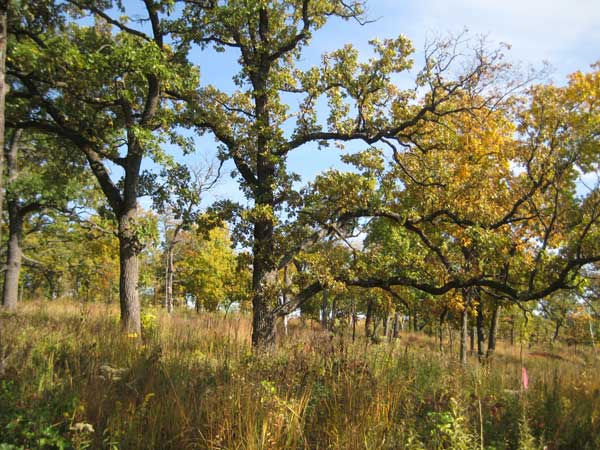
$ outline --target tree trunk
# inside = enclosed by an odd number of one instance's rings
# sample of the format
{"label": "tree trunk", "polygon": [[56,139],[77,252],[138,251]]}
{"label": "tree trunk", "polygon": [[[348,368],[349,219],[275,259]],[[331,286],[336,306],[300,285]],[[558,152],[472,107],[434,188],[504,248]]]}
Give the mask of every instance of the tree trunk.
{"label": "tree trunk", "polygon": [[372,300],[368,300],[366,315],[365,320],[365,336],[368,338],[372,336],[371,327],[373,316],[372,318],[373,310],[373,304]]}
{"label": "tree trunk", "polygon": [[476,322],[477,326],[477,346],[478,356],[480,360],[484,358],[484,339],[485,341],[484,332],[484,326],[483,307],[481,297],[479,297],[477,307],[477,318]]}
{"label": "tree trunk", "polygon": [[328,326],[329,330],[333,332],[334,331],[335,323],[337,315],[337,298],[338,297],[334,296],[332,302],[331,310],[330,319]]}
{"label": "tree trunk", "polygon": [[328,321],[328,292],[325,288],[322,292],[322,298],[320,316],[321,325],[323,329],[327,329]]}
{"label": "tree trunk", "polygon": [[393,329],[393,333],[392,335],[394,339],[397,338],[398,338],[400,325],[400,314],[397,310],[394,315]]}
{"label": "tree trunk", "polygon": [[165,307],[170,315],[173,310],[173,246],[169,245],[167,250],[166,259],[166,264],[165,287]]}
{"label": "tree trunk", "polygon": [[447,309],[446,307],[440,315],[439,322],[439,336],[438,334],[439,340],[439,347],[440,353],[444,353],[443,340],[443,334],[444,324],[447,314]]}
{"label": "tree trunk", "polygon": [[23,217],[19,211],[19,207],[16,201],[12,200],[8,202],[9,222],[9,232],[7,256],[7,265],[4,278],[3,299],[3,306],[8,309],[13,310],[17,307],[19,284],[19,280],[22,262],[22,249],[21,245],[22,239],[23,221]]}
{"label": "tree trunk", "polygon": [[413,332],[415,332],[415,334],[418,330],[419,332],[418,327],[418,314],[415,310],[414,312],[413,317]]}
{"label": "tree trunk", "polygon": [[127,333],[141,335],[140,305],[138,291],[139,272],[138,263],[138,255],[140,250],[140,246],[135,231],[131,228],[133,227],[137,208],[133,207],[119,218],[119,236],[120,264],[120,304],[122,328]]}
{"label": "tree trunk", "polygon": [[464,289],[462,293],[464,301],[464,307],[461,316],[461,325],[460,348],[460,360],[461,364],[466,365],[467,363],[467,336],[469,331],[468,322],[469,307],[471,302],[471,294]]}
{"label": "tree trunk", "polygon": [[[0,0],[0,217],[2,217],[4,202],[4,158],[5,136],[5,129],[6,111],[5,100],[8,89],[6,81],[6,65],[7,43],[8,34],[7,27],[7,20],[9,0]],[[1,227],[0,228],[0,241],[2,240]]]}
{"label": "tree trunk", "polygon": [[356,313],[354,299],[352,299],[352,309],[351,313],[352,321],[352,342],[355,342],[356,334],[356,327],[357,315]]}
{"label": "tree trunk", "polygon": [[277,274],[272,261],[272,238],[264,239],[264,235],[272,236],[272,227],[268,230],[264,230],[261,224],[255,224],[255,238],[254,253],[253,276],[253,318],[252,343],[254,347],[262,350],[266,350],[273,346],[275,342],[275,332],[276,318],[269,309],[269,305],[273,305],[277,304],[279,294],[276,288],[277,282],[276,278]]}
{"label": "tree trunk", "polygon": [[473,355],[475,351],[475,342],[476,328],[475,326],[471,326],[470,328],[469,326],[469,351],[471,355]]}
{"label": "tree trunk", "polygon": [[461,317],[460,354],[460,360],[461,364],[466,365],[467,363],[467,345],[468,323],[468,311],[466,307],[462,312]]}
{"label": "tree trunk", "polygon": [[490,322],[490,328],[488,340],[487,357],[491,357],[496,349],[496,340],[498,331],[500,315],[500,306],[495,304]]}
{"label": "tree trunk", "polygon": [[390,316],[389,313],[386,313],[386,314],[383,320],[384,320],[383,327],[383,335],[386,339],[388,337],[389,327]]}
{"label": "tree trunk", "polygon": [[[7,244],[7,267],[4,275],[3,298],[3,307],[13,310],[17,308],[20,272],[22,263],[22,247],[21,249],[24,216],[21,211],[18,199],[15,192],[12,199],[8,203],[9,229],[9,236]],[[7,150],[7,180],[8,182],[7,191],[10,191],[10,186],[16,181],[18,174],[18,150],[20,138],[22,130],[16,129],[13,134],[9,148]],[[3,20],[0,16],[0,21],[4,20],[3,26],[6,27],[6,14]],[[0,149],[0,153],[4,154],[4,149]],[[0,179],[4,175],[0,172]]]}
{"label": "tree trunk", "polygon": [[253,323],[252,340],[253,346],[259,349],[264,350],[268,349],[274,345],[275,341],[276,322],[275,318],[267,309],[267,304],[261,300],[263,300],[260,294],[255,294],[253,301]]}
{"label": "tree trunk", "polygon": [[556,342],[558,338],[560,329],[562,325],[562,321],[558,320],[555,323],[555,328],[552,340],[552,342]]}
{"label": "tree trunk", "polygon": [[513,346],[515,345],[515,319],[513,314],[511,317],[510,341],[512,347]]}

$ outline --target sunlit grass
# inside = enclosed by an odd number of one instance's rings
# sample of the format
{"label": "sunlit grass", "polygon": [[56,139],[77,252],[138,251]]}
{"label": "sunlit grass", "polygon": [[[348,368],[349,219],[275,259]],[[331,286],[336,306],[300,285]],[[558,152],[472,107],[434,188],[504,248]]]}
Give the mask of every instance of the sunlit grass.
{"label": "sunlit grass", "polygon": [[[280,345],[269,354],[251,354],[249,317],[233,315],[178,313],[170,318],[160,310],[145,311],[143,339],[120,334],[117,309],[112,305],[37,302],[24,304],[16,314],[1,313],[0,438],[0,449],[23,448],[218,449],[461,449],[511,449],[515,448],[600,449],[600,390],[599,365],[589,350],[552,349],[563,360],[544,355],[530,356],[531,350],[541,354],[545,349],[524,349],[501,344],[494,361],[481,365],[474,358],[466,369],[457,364],[457,348],[439,353],[436,339],[422,334],[402,334],[399,340],[373,345],[359,338],[354,344],[348,336],[329,335],[310,322],[292,321],[289,336],[281,336]],[[526,392],[521,389],[521,358],[527,368],[531,385]]]}

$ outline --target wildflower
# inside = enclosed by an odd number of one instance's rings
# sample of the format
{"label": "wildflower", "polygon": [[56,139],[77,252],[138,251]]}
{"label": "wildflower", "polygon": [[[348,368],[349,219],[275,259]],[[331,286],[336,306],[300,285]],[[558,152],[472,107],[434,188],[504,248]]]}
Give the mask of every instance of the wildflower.
{"label": "wildflower", "polygon": [[94,429],[92,425],[88,423],[82,422],[78,422],[73,425],[70,428],[71,431],[75,431],[79,433],[93,433]]}
{"label": "wildflower", "polygon": [[127,334],[127,337],[131,339],[137,339],[138,337],[138,333],[134,332],[132,333]]}

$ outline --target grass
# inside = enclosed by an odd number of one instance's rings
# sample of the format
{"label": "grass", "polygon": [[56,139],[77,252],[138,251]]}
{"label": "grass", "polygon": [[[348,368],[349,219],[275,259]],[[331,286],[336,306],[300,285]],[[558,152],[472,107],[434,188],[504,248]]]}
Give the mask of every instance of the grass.
{"label": "grass", "polygon": [[456,351],[439,354],[436,339],[420,334],[404,334],[393,343],[372,344],[342,336],[331,336],[310,323],[291,323],[290,334],[269,354],[252,354],[249,343],[250,325],[248,317],[187,313],[168,317],[159,310],[145,313],[143,340],[120,334],[116,308],[108,305],[80,305],[64,302],[26,302],[16,314],[0,312],[0,450],[65,448],[148,449],[378,449],[600,449],[600,390],[599,365],[591,353],[551,350],[563,359],[549,357],[548,350],[539,347],[523,353],[530,380],[529,390],[521,391],[521,349],[501,345],[493,362],[481,365],[474,360],[465,368],[455,363]]}

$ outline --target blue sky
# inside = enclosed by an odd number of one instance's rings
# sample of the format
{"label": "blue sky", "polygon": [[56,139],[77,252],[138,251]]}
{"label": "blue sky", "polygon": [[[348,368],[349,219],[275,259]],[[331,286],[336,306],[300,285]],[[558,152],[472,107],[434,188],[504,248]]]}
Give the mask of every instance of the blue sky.
{"label": "blue sky", "polygon": [[[317,64],[322,53],[334,50],[350,42],[368,58],[368,40],[375,38],[389,38],[402,34],[411,39],[417,51],[415,55],[415,69],[420,68],[422,61],[422,52],[425,42],[439,36],[458,33],[467,28],[470,36],[487,35],[491,46],[502,42],[512,45],[507,55],[509,60],[527,67],[541,68],[547,62],[553,69],[550,78],[557,84],[563,84],[568,74],[577,70],[587,71],[589,66],[600,59],[600,0],[505,0],[501,1],[483,0],[369,0],[368,5],[368,16],[376,21],[362,26],[354,22],[332,20],[314,35],[313,42],[304,52],[302,65]],[[340,152],[333,147],[318,151],[315,146],[308,146],[289,154],[288,167],[302,176],[304,182],[310,181],[317,173],[332,167],[343,167],[339,161]],[[236,54],[229,51],[223,55],[211,52],[197,53],[195,58],[200,66],[203,84],[212,84],[225,90],[232,89],[231,77],[238,69],[235,63]],[[244,202],[236,182],[227,175],[233,167],[227,164],[224,179],[206,200],[208,204],[215,198],[230,198]],[[199,152],[186,158],[188,164],[197,165],[214,154],[216,144],[211,137],[199,139]],[[352,148],[361,148],[359,143]]]}

